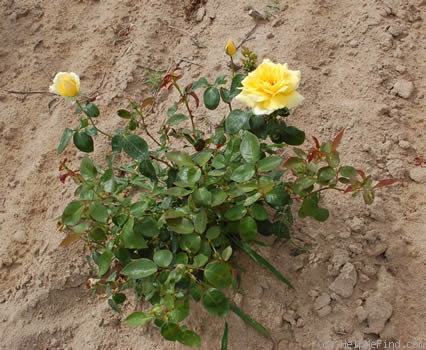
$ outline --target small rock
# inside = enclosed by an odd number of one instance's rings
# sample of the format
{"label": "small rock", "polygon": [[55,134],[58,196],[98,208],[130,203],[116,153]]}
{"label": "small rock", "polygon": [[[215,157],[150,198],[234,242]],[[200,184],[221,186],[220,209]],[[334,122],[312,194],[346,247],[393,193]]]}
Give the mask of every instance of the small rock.
{"label": "small rock", "polygon": [[403,33],[403,32],[400,26],[396,25],[390,25],[387,30],[393,37],[397,37],[402,35]]}
{"label": "small rock", "polygon": [[339,235],[341,238],[345,239],[350,238],[351,234],[351,232],[349,231],[342,231],[344,232],[340,232]]}
{"label": "small rock", "polygon": [[361,306],[360,306],[356,309],[355,313],[359,321],[362,322],[366,320],[368,316],[368,314],[366,310]]}
{"label": "small rock", "polygon": [[274,34],[272,33],[268,33],[266,37],[268,39],[270,39],[274,38]]}
{"label": "small rock", "polygon": [[401,74],[405,73],[407,69],[406,66],[402,65],[397,65],[395,68],[396,71]]}
{"label": "small rock", "polygon": [[414,181],[418,183],[426,183],[426,167],[417,167],[409,170],[409,177]]}
{"label": "small rock", "polygon": [[367,275],[360,273],[358,277],[358,280],[362,283],[367,283],[370,279]]}
{"label": "small rock", "polygon": [[390,159],[386,164],[387,169],[392,177],[395,178],[404,178],[406,174],[406,170],[404,162],[400,159]]}
{"label": "small rock", "polygon": [[353,48],[355,48],[359,46],[359,42],[355,40],[351,40],[349,43],[349,46]]}
{"label": "small rock", "polygon": [[294,272],[301,270],[306,264],[308,259],[308,256],[305,254],[301,254],[291,259],[291,271]]}
{"label": "small rock", "polygon": [[363,245],[360,243],[353,243],[348,246],[348,249],[355,254],[362,254],[363,250]]}
{"label": "small rock", "polygon": [[326,293],[322,293],[315,301],[314,305],[314,309],[317,310],[318,310],[324,307],[325,306],[330,304],[331,300],[330,296]]}
{"label": "small rock", "polygon": [[392,93],[396,95],[405,99],[408,99],[413,93],[415,89],[414,85],[411,81],[403,80],[402,79],[397,81],[394,85],[392,89]]}
{"label": "small rock", "polygon": [[297,325],[296,324],[295,316],[295,312],[293,310],[289,310],[283,314],[282,319],[287,322],[291,324],[293,326]]}
{"label": "small rock", "polygon": [[400,140],[398,144],[400,148],[407,150],[410,149],[411,146],[409,142],[405,140]]}
{"label": "small rock", "polygon": [[348,262],[343,267],[338,277],[330,284],[329,288],[337,294],[345,298],[349,298],[353,293],[353,289],[357,282],[357,274],[354,265]]}
{"label": "small rock", "polygon": [[350,221],[349,222],[349,226],[352,231],[357,233],[361,232],[364,228],[365,227],[365,223],[363,218],[355,217]]}
{"label": "small rock", "polygon": [[330,305],[326,305],[326,306],[317,311],[318,316],[321,317],[321,318],[326,316],[331,313],[332,310]]}
{"label": "small rock", "polygon": [[391,108],[388,106],[384,104],[377,106],[376,109],[376,114],[379,116],[385,115],[389,115]]}
{"label": "small rock", "polygon": [[370,256],[375,257],[380,255],[384,253],[386,250],[388,246],[387,243],[383,242],[378,242],[378,243],[374,245],[375,246],[366,250],[367,255]]}
{"label": "small rock", "polygon": [[203,20],[204,16],[205,18],[206,13],[206,9],[204,7],[200,7],[197,12],[196,15],[196,19],[194,19],[198,22],[204,21]]}
{"label": "small rock", "polygon": [[27,237],[25,232],[20,230],[19,230],[15,232],[12,237],[12,240],[15,242],[23,244],[27,242]]}
{"label": "small rock", "polygon": [[370,277],[372,277],[376,276],[377,272],[376,268],[372,265],[365,265],[363,269],[364,274]]}
{"label": "small rock", "polygon": [[385,324],[391,316],[393,311],[393,308],[391,304],[385,300],[376,296],[372,296],[367,299],[364,309],[367,313],[367,321],[368,327],[366,331],[369,333],[380,334],[384,328]]}
{"label": "small rock", "polygon": [[299,328],[303,328],[305,326],[305,322],[303,318],[299,317],[296,322],[296,327]]}

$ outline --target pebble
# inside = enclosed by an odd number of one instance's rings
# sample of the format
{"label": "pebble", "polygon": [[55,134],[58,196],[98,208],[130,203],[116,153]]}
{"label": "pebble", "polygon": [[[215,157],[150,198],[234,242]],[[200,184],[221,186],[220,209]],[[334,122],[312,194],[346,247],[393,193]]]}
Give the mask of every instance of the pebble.
{"label": "pebble", "polygon": [[399,79],[394,85],[392,89],[392,93],[402,98],[407,99],[412,95],[415,89],[413,82],[407,80]]}
{"label": "pebble", "polygon": [[15,232],[12,237],[12,240],[15,242],[23,244],[27,242],[27,237],[25,232],[20,230],[19,230]]}
{"label": "pebble", "polygon": [[332,310],[330,305],[326,305],[326,306],[317,311],[318,316],[321,317],[321,318],[326,316],[331,313]]}
{"label": "pebble", "polygon": [[390,159],[386,164],[387,169],[392,177],[395,178],[404,178],[406,174],[406,170],[404,162],[400,159]]}
{"label": "pebble", "polygon": [[199,22],[203,21],[204,16],[205,18],[206,13],[206,9],[204,7],[200,7],[197,12],[196,17],[196,21]]}
{"label": "pebble", "polygon": [[361,232],[364,228],[365,227],[365,223],[363,218],[355,217],[350,221],[349,222],[349,226],[352,231],[357,233]]}
{"label": "pebble", "polygon": [[340,272],[339,276],[330,284],[329,288],[337,294],[345,298],[349,298],[353,293],[354,287],[357,282],[357,273],[353,264],[348,262],[343,267]]}
{"label": "pebble", "polygon": [[317,297],[314,303],[314,309],[317,310],[318,310],[324,307],[325,306],[330,304],[331,300],[330,296],[326,293],[322,293],[321,295]]}
{"label": "pebble", "polygon": [[422,184],[426,183],[426,167],[417,167],[409,170],[409,177],[414,181],[418,183],[422,183]]}
{"label": "pebble", "polygon": [[359,46],[359,42],[355,40],[351,40],[349,43],[349,46],[353,48],[355,48]]}
{"label": "pebble", "polygon": [[351,234],[351,232],[349,231],[344,231],[340,233],[339,232],[339,236],[344,239],[350,238]]}
{"label": "pebble", "polygon": [[353,243],[349,245],[348,248],[352,253],[357,254],[362,254],[363,250],[363,245],[360,243]]}
{"label": "pebble", "polygon": [[403,33],[403,32],[400,26],[393,24],[394,25],[390,25],[387,30],[392,36],[393,37],[397,37],[402,35]]}
{"label": "pebble", "polygon": [[373,264],[372,266],[368,264],[363,267],[363,273],[368,276],[370,277],[374,277],[377,273],[377,271]]}
{"label": "pebble", "polygon": [[400,140],[398,144],[400,148],[405,149],[403,150],[407,150],[411,148],[411,144],[408,141],[404,140]]}
{"label": "pebble", "polygon": [[370,333],[379,334],[384,330],[385,324],[392,315],[393,308],[391,304],[385,300],[379,297],[375,296],[370,296],[366,301],[364,308],[368,316],[366,317],[368,325],[367,332]]}

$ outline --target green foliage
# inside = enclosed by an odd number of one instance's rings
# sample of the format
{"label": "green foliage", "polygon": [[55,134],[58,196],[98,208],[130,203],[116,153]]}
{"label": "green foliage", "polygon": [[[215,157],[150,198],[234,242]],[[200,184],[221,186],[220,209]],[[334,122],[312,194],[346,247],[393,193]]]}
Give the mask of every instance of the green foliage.
{"label": "green foliage", "polygon": [[[99,129],[92,119],[101,120],[99,110],[93,103],[84,106],[79,103],[80,123],[76,129],[65,128],[57,152],[62,153],[71,139],[79,150],[86,153],[94,151],[94,136],[101,134],[111,139],[111,147],[104,166],[84,155],[77,170],[71,170],[65,160],[61,165],[61,181],[71,176],[77,184],[76,195],[80,197],[66,205],[61,218],[62,231],[69,233],[61,245],[65,246],[79,239],[85,241],[91,250],[90,262],[97,267],[97,281],[92,287],[106,293],[109,305],[118,313],[132,290],[138,299],[151,304],[145,311],[132,312],[125,320],[131,327],[153,322],[165,339],[189,346],[201,346],[200,336],[182,324],[189,314],[190,298],[201,303],[208,312],[216,316],[226,316],[230,310],[266,337],[272,338],[267,330],[244,312],[230,303],[222,289],[238,286],[238,266],[233,254],[239,250],[261,265],[287,286],[294,288],[288,279],[252,247],[253,242],[259,243],[260,237],[273,235],[282,239],[290,239],[289,227],[293,221],[291,207],[295,201],[300,202],[299,216],[323,221],[328,218],[328,210],[320,206],[320,194],[324,190],[335,190],[356,195],[361,193],[366,203],[372,202],[376,188],[390,184],[392,180],[384,180],[374,187],[370,177],[351,166],[341,165],[337,149],[344,132],[339,133],[335,139],[321,144],[314,138],[315,146],[306,151],[294,147],[295,156],[282,160],[282,150],[290,145],[302,145],[305,140],[305,133],[283,121],[290,113],[286,107],[267,115],[254,115],[250,110],[232,109],[232,101],[239,93],[245,74],[233,74],[231,80],[222,74],[212,84],[204,77],[184,88],[179,86],[180,68],[176,68],[160,79],[152,72],[150,85],[155,88],[175,88],[180,98],[167,111],[166,119],[158,132],[154,134],[145,124],[145,110],[156,100],[150,97],[125,109],[118,109],[117,115],[126,126],[110,135]],[[204,107],[214,112],[222,102],[230,108],[221,124],[209,135],[198,129],[195,113],[199,104],[198,89],[202,89]],[[247,73],[255,68],[257,56],[248,49],[243,49],[243,66]],[[226,350],[228,341],[228,324],[226,321],[221,347]],[[282,180],[285,170],[288,176]]]}

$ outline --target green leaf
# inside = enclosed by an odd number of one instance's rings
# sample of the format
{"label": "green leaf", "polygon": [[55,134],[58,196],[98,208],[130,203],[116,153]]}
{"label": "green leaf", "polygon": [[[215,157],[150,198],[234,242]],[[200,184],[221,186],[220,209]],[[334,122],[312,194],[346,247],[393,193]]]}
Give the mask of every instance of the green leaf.
{"label": "green leaf", "polygon": [[124,151],[131,157],[140,161],[144,160],[149,158],[148,147],[147,142],[137,135],[131,134],[129,135],[124,135],[122,138],[121,143]]}
{"label": "green leaf", "polygon": [[171,219],[167,220],[167,224],[171,230],[177,233],[182,234],[189,234],[194,232],[194,227],[192,221],[186,218],[179,218],[175,219]]}
{"label": "green leaf", "polygon": [[94,104],[92,103],[90,103],[86,106],[85,111],[86,115],[91,118],[95,118],[99,116],[100,113],[98,107]]}
{"label": "green leaf", "polygon": [[143,175],[147,177],[153,181],[156,182],[158,181],[156,172],[151,160],[149,159],[144,159],[146,160],[142,160],[139,165],[139,170],[141,173]]}
{"label": "green leaf", "polygon": [[257,226],[256,222],[253,218],[248,216],[242,219],[239,224],[239,232],[240,236],[244,241],[248,241],[255,240],[257,237]]}
{"label": "green leaf", "polygon": [[180,248],[184,251],[190,252],[192,255],[198,252],[200,248],[201,244],[201,238],[199,235],[193,234],[187,234],[189,235],[182,236],[180,239],[179,244]]}
{"label": "green leaf", "polygon": [[304,168],[305,167],[305,163],[303,159],[296,157],[291,157],[287,159],[287,160],[283,165],[283,167],[290,169],[300,170]]}
{"label": "green leaf", "polygon": [[194,219],[194,227],[196,232],[201,234],[202,232],[203,234],[206,229],[208,219],[206,211],[203,209],[201,209],[196,215]]}
{"label": "green leaf", "polygon": [[180,167],[188,166],[189,167],[193,166],[194,164],[193,160],[191,158],[187,153],[178,151],[173,151],[175,152],[168,152],[166,153],[166,157]]}
{"label": "green leaf", "polygon": [[184,197],[188,195],[194,191],[191,189],[187,189],[179,187],[170,187],[172,188],[168,188],[164,193],[166,195],[178,197]]}
{"label": "green leaf", "polygon": [[217,88],[215,87],[208,87],[204,92],[203,98],[204,100],[205,107],[210,110],[215,110],[218,106],[220,102],[220,94]]}
{"label": "green leaf", "polygon": [[220,236],[221,230],[219,226],[213,226],[209,228],[206,233],[206,238],[210,240],[213,240]]}
{"label": "green leaf", "polygon": [[258,137],[265,140],[268,135],[267,123],[266,122],[264,116],[259,115],[251,115],[250,118],[250,131]]}
{"label": "green leaf", "polygon": [[246,314],[240,309],[236,306],[232,304],[230,304],[230,308],[232,312],[233,312],[238,316],[246,323],[264,335],[270,339],[272,339],[271,335],[270,334],[263,326]]}
{"label": "green leaf", "polygon": [[182,332],[180,328],[177,324],[171,322],[167,322],[162,325],[161,330],[161,334],[165,339],[170,341],[174,341],[178,340],[181,335]]}
{"label": "green leaf", "polygon": [[224,330],[221,342],[221,350],[228,350],[228,324],[225,320]]}
{"label": "green leaf", "polygon": [[336,173],[335,169],[334,169],[330,167],[322,167],[324,168],[320,168],[318,172],[318,182],[322,183],[323,184],[327,184],[330,180],[335,179],[337,174]]}
{"label": "green leaf", "polygon": [[294,190],[296,194],[303,195],[306,191],[310,191],[310,190],[317,180],[315,178],[309,177],[302,177],[298,179],[297,180],[295,184],[294,183],[293,190]]}
{"label": "green leaf", "polygon": [[282,161],[283,160],[279,157],[275,156],[271,156],[260,160],[259,162],[258,160],[257,167],[258,171],[263,172],[268,172],[276,168],[281,165]]}
{"label": "green leaf", "polygon": [[105,191],[106,192],[111,193],[115,192],[117,185],[116,187],[116,182],[114,174],[112,169],[107,169],[101,177],[100,179],[100,183]]}
{"label": "green leaf", "polygon": [[202,151],[197,153],[194,159],[199,166],[204,166],[212,157],[212,151],[210,150],[204,150]]}
{"label": "green leaf", "polygon": [[194,255],[193,263],[195,266],[200,267],[204,266],[207,262],[208,261],[208,257],[203,254],[199,254],[195,256]]}
{"label": "green leaf", "polygon": [[92,219],[98,222],[105,223],[107,223],[109,217],[108,210],[105,206],[100,203],[100,202],[97,201],[92,203],[89,207],[89,214]]}
{"label": "green leaf", "polygon": [[257,162],[260,158],[260,144],[258,138],[253,134],[247,131],[244,135],[240,146],[240,151],[241,155],[246,162],[249,163],[253,163]]}
{"label": "green leaf", "polygon": [[100,256],[99,263],[99,268],[98,277],[100,277],[102,276],[109,270],[113,255],[111,251],[106,251]]}
{"label": "green leaf", "polygon": [[249,122],[250,118],[250,114],[244,111],[237,109],[235,109],[228,115],[225,121],[225,129],[228,134],[231,134],[236,133],[242,129],[246,130],[250,129],[250,125]]}
{"label": "green leaf", "polygon": [[226,220],[232,221],[236,221],[242,219],[247,213],[247,208],[241,205],[235,205],[226,211],[224,216]]}
{"label": "green leaf", "polygon": [[167,124],[171,126],[177,125],[189,119],[186,115],[182,114],[174,114],[167,120]]}
{"label": "green leaf", "polygon": [[201,299],[201,297],[203,290],[201,286],[197,284],[192,284],[189,291],[191,296],[195,301],[199,302]]}
{"label": "green leaf", "polygon": [[70,140],[73,135],[73,130],[69,128],[65,128],[61,137],[60,142],[57,149],[57,154],[61,154],[64,150],[68,144]]}
{"label": "green leaf", "polygon": [[93,140],[92,137],[85,132],[83,131],[77,131],[79,132],[75,132],[73,136],[73,140],[74,144],[80,151],[88,153],[93,152],[94,148]]}
{"label": "green leaf", "polygon": [[179,171],[178,176],[180,181],[176,181],[175,184],[180,187],[184,187],[193,186],[200,180],[201,176],[201,169],[194,167],[184,167]]}
{"label": "green leaf", "polygon": [[151,238],[159,235],[159,230],[157,221],[153,218],[149,216],[147,216],[142,220],[138,222],[135,223],[134,227],[134,231],[146,237]]}
{"label": "green leaf", "polygon": [[201,345],[201,340],[199,335],[194,332],[190,330],[186,329],[181,332],[177,340],[181,343],[187,346],[194,347],[200,347]]}
{"label": "green leaf", "polygon": [[211,192],[204,187],[195,189],[192,195],[193,200],[196,206],[200,206],[207,207],[211,205],[212,200],[212,196]]}
{"label": "green leaf", "polygon": [[205,77],[201,77],[201,78],[193,83],[192,84],[190,89],[189,92],[190,93],[199,88],[204,88],[208,86],[208,82]]}
{"label": "green leaf", "polygon": [[128,316],[125,320],[126,323],[132,326],[139,326],[148,323],[152,321],[152,316],[149,314],[142,312],[134,312]]}
{"label": "green leaf", "polygon": [[233,181],[241,183],[249,180],[252,179],[255,174],[255,169],[254,164],[244,164],[242,165],[241,165],[233,171],[231,178]]}
{"label": "green leaf", "polygon": [[232,283],[232,271],[230,265],[226,263],[218,261],[213,261],[205,266],[204,272],[204,276],[207,282],[208,282],[213,286],[220,289],[229,287]]}
{"label": "green leaf", "polygon": [[304,198],[302,205],[300,208],[298,213],[300,217],[304,218],[305,217],[309,216],[314,218],[319,221],[324,221],[328,220],[329,212],[326,208],[322,208],[318,206],[319,198],[319,194],[315,194],[308,197]]}
{"label": "green leaf", "polygon": [[350,179],[355,179],[358,177],[358,173],[354,167],[350,166],[342,166],[339,171],[341,175]]}
{"label": "green leaf", "polygon": [[112,150],[113,153],[118,154],[121,152],[122,148],[122,139],[121,135],[114,135],[112,138],[111,142]]}
{"label": "green leaf", "polygon": [[147,244],[145,240],[140,233],[135,230],[134,229],[134,218],[132,217],[131,216],[123,227],[122,231],[121,236],[122,241],[125,248],[134,249],[140,249],[147,248]]}
{"label": "green leaf", "polygon": [[231,98],[233,98],[239,94],[241,92],[242,82],[245,78],[246,76],[243,74],[238,74],[233,77],[231,84],[230,94]]}
{"label": "green leaf", "polygon": [[228,312],[229,308],[229,304],[228,300],[224,294],[220,291],[214,288],[210,288],[204,293],[202,300],[203,305],[207,311],[213,315],[218,316],[225,316]]}
{"label": "green leaf", "polygon": [[231,246],[229,246],[227,247],[223,250],[221,254],[222,258],[224,261],[228,261],[231,257],[233,252],[233,250]]}
{"label": "green leaf", "polygon": [[291,126],[285,128],[281,134],[282,136],[282,141],[283,141],[289,145],[291,145],[295,146],[303,144],[303,143],[305,139],[305,135],[304,131],[300,130],[295,127]]}
{"label": "green leaf", "polygon": [[212,196],[211,207],[214,207],[219,205],[225,202],[228,196],[227,195],[223,190],[219,189],[215,189],[211,191]]}
{"label": "green leaf", "polygon": [[220,90],[220,95],[222,99],[225,103],[230,103],[232,100],[229,90],[223,87],[220,87],[219,92]]}
{"label": "green leaf", "polygon": [[123,301],[126,301],[126,295],[123,293],[115,293],[112,297],[113,301],[119,305],[125,302]]}
{"label": "green leaf", "polygon": [[121,274],[125,275],[132,279],[138,279],[142,278],[147,277],[156,273],[157,271],[157,265],[151,260],[144,258],[140,258],[142,259],[135,260],[129,263],[121,272]]}
{"label": "green leaf", "polygon": [[117,111],[117,115],[121,118],[126,119],[131,119],[132,117],[132,113],[127,110],[121,109]]}
{"label": "green leaf", "polygon": [[249,206],[258,201],[262,196],[263,195],[259,192],[258,192],[253,195],[245,199],[244,203],[242,204],[245,206]]}
{"label": "green leaf", "polygon": [[281,210],[287,205],[291,204],[291,198],[289,194],[284,189],[280,187],[276,187],[271,191],[267,193],[265,197],[265,201],[272,207],[277,210]]}
{"label": "green leaf", "polygon": [[294,288],[290,282],[273,266],[264,258],[255,251],[252,249],[250,247],[247,243],[241,242],[234,240],[234,243],[245,252],[256,262],[261,264],[267,268],[270,272],[283,282],[289,287],[293,289]]}
{"label": "green leaf", "polygon": [[85,180],[90,180],[95,178],[97,174],[97,171],[95,166],[91,159],[86,156],[82,159],[80,166],[80,172],[81,174]]}
{"label": "green leaf", "polygon": [[104,242],[107,238],[105,232],[100,228],[96,228],[94,229],[88,233],[88,239],[91,241],[100,242]]}
{"label": "green leaf", "polygon": [[250,207],[250,214],[255,220],[262,221],[267,220],[269,217],[268,213],[264,207],[260,204],[255,204]]}
{"label": "green leaf", "polygon": [[171,263],[173,259],[173,254],[171,251],[163,249],[164,250],[159,250],[154,253],[153,258],[154,263],[161,267],[168,267]]}
{"label": "green leaf", "polygon": [[79,222],[84,209],[84,203],[79,201],[71,201],[64,210],[63,214],[62,215],[62,223],[66,225],[75,225]]}

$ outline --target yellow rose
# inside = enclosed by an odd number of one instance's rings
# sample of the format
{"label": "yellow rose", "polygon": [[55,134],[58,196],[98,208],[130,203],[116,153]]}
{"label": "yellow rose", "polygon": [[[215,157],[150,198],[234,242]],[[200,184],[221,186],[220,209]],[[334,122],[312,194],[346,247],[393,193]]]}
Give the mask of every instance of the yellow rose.
{"label": "yellow rose", "polygon": [[305,99],[296,90],[299,86],[301,74],[300,71],[295,71],[289,70],[287,64],[275,64],[266,58],[261,64],[242,81],[241,93],[235,98],[245,104],[252,109],[254,114],[259,115],[265,115],[270,114],[276,110],[286,107],[290,109],[299,105]]}
{"label": "yellow rose", "polygon": [[225,53],[230,56],[234,55],[235,54],[237,50],[235,45],[231,39],[229,39],[225,47]]}
{"label": "yellow rose", "polygon": [[73,97],[79,94],[80,86],[80,80],[78,75],[72,72],[60,72],[56,74],[56,75],[53,81],[53,85],[49,86],[49,91],[56,94],[66,97]]}

